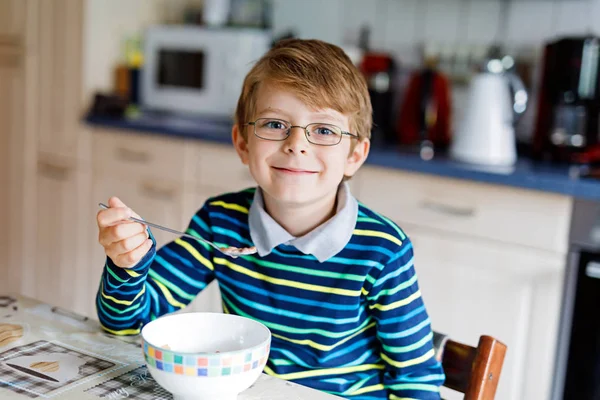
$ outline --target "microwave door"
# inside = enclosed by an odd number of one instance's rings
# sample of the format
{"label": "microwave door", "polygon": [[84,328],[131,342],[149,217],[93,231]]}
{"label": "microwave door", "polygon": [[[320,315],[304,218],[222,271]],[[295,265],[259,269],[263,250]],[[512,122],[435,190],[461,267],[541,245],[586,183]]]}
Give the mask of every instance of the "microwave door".
{"label": "microwave door", "polygon": [[160,49],[158,56],[158,67],[156,81],[161,89],[176,88],[187,89],[194,91],[202,91],[205,87],[205,52],[201,50],[169,49]]}

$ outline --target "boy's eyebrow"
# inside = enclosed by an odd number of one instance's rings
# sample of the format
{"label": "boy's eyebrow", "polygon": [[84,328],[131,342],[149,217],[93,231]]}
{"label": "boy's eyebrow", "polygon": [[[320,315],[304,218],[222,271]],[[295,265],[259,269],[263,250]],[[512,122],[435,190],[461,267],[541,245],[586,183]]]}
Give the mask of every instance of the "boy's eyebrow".
{"label": "boy's eyebrow", "polygon": [[[311,115],[311,119],[315,119],[315,120],[314,122],[330,122],[328,121],[318,121],[317,119],[329,120],[333,120],[339,124],[343,124],[342,120],[336,116],[325,113],[317,113]],[[267,112],[271,112],[283,114],[288,118],[291,116],[282,110],[277,108],[267,107],[256,114],[261,115]]]}

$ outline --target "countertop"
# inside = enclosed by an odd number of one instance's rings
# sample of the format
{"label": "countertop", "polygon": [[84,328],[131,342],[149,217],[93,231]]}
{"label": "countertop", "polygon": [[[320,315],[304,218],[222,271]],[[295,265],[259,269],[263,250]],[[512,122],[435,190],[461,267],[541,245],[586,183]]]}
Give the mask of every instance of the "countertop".
{"label": "countertop", "polygon": [[[85,400],[134,398],[140,400],[169,400],[173,397],[156,383],[146,368],[139,336],[118,337],[102,333],[98,322],[63,309],[22,296],[0,294],[0,372],[0,399],[12,399],[51,398],[65,400]],[[342,398],[261,373],[257,381],[248,389],[238,396],[238,400],[333,400]],[[33,364],[57,364],[54,369],[32,369]]]}
{"label": "countertop", "polygon": [[[600,200],[600,180],[581,178],[576,167],[554,165],[521,158],[514,167],[506,170],[468,164],[456,161],[444,155],[438,155],[429,161],[424,161],[415,153],[394,149],[372,148],[366,163],[370,165],[473,181],[562,194],[578,198],[592,200]],[[146,113],[136,118],[113,118],[89,115],[84,119],[90,125],[129,131],[134,131],[209,141],[231,145],[231,120],[204,117],[154,113]]]}

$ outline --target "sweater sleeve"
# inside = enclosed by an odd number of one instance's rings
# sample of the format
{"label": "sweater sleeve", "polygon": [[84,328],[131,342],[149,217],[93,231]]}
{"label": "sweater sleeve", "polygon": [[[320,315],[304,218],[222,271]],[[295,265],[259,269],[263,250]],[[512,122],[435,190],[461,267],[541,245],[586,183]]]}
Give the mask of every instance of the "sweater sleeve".
{"label": "sweater sleeve", "polygon": [[389,399],[440,399],[439,388],[446,379],[440,363],[434,358],[433,335],[429,318],[419,288],[413,262],[413,248],[410,239],[406,238],[395,254],[372,281],[372,285],[367,296],[368,306],[377,324],[377,335],[381,345],[381,357],[385,365],[384,383]]}
{"label": "sweater sleeve", "polygon": [[[155,238],[149,233],[154,245],[138,264],[131,268],[126,269],[116,266],[111,259],[107,257],[96,299],[96,308],[101,326],[106,332],[117,335],[137,335],[146,323],[162,315],[176,311],[185,307],[214,279],[214,270],[212,262],[212,248],[201,242],[182,237],[170,242],[157,251]],[[190,221],[187,232],[192,235],[212,240],[212,231],[209,224],[208,212],[205,205]]]}

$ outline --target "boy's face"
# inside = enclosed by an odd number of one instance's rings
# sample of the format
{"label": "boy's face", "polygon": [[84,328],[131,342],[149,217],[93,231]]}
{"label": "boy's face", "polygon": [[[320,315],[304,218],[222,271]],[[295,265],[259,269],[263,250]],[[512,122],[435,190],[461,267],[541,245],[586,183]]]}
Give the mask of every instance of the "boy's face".
{"label": "boy's face", "polygon": [[[281,203],[296,204],[305,204],[317,201],[335,193],[344,176],[352,176],[365,161],[369,148],[369,141],[365,139],[359,141],[344,134],[340,143],[334,146],[322,146],[309,143],[302,128],[293,128],[287,139],[282,141],[265,140],[255,136],[253,126],[234,127],[232,134],[235,147],[243,163],[249,166],[250,172],[261,188],[270,197]],[[288,121],[295,126],[305,126],[311,123],[326,123],[339,126],[344,131],[349,131],[349,117],[331,109],[314,110],[308,107],[292,93],[273,85],[261,84],[257,94],[254,120],[261,118],[271,118]],[[239,129],[246,129],[247,141],[243,139]],[[243,124],[254,121],[239,121]]]}

